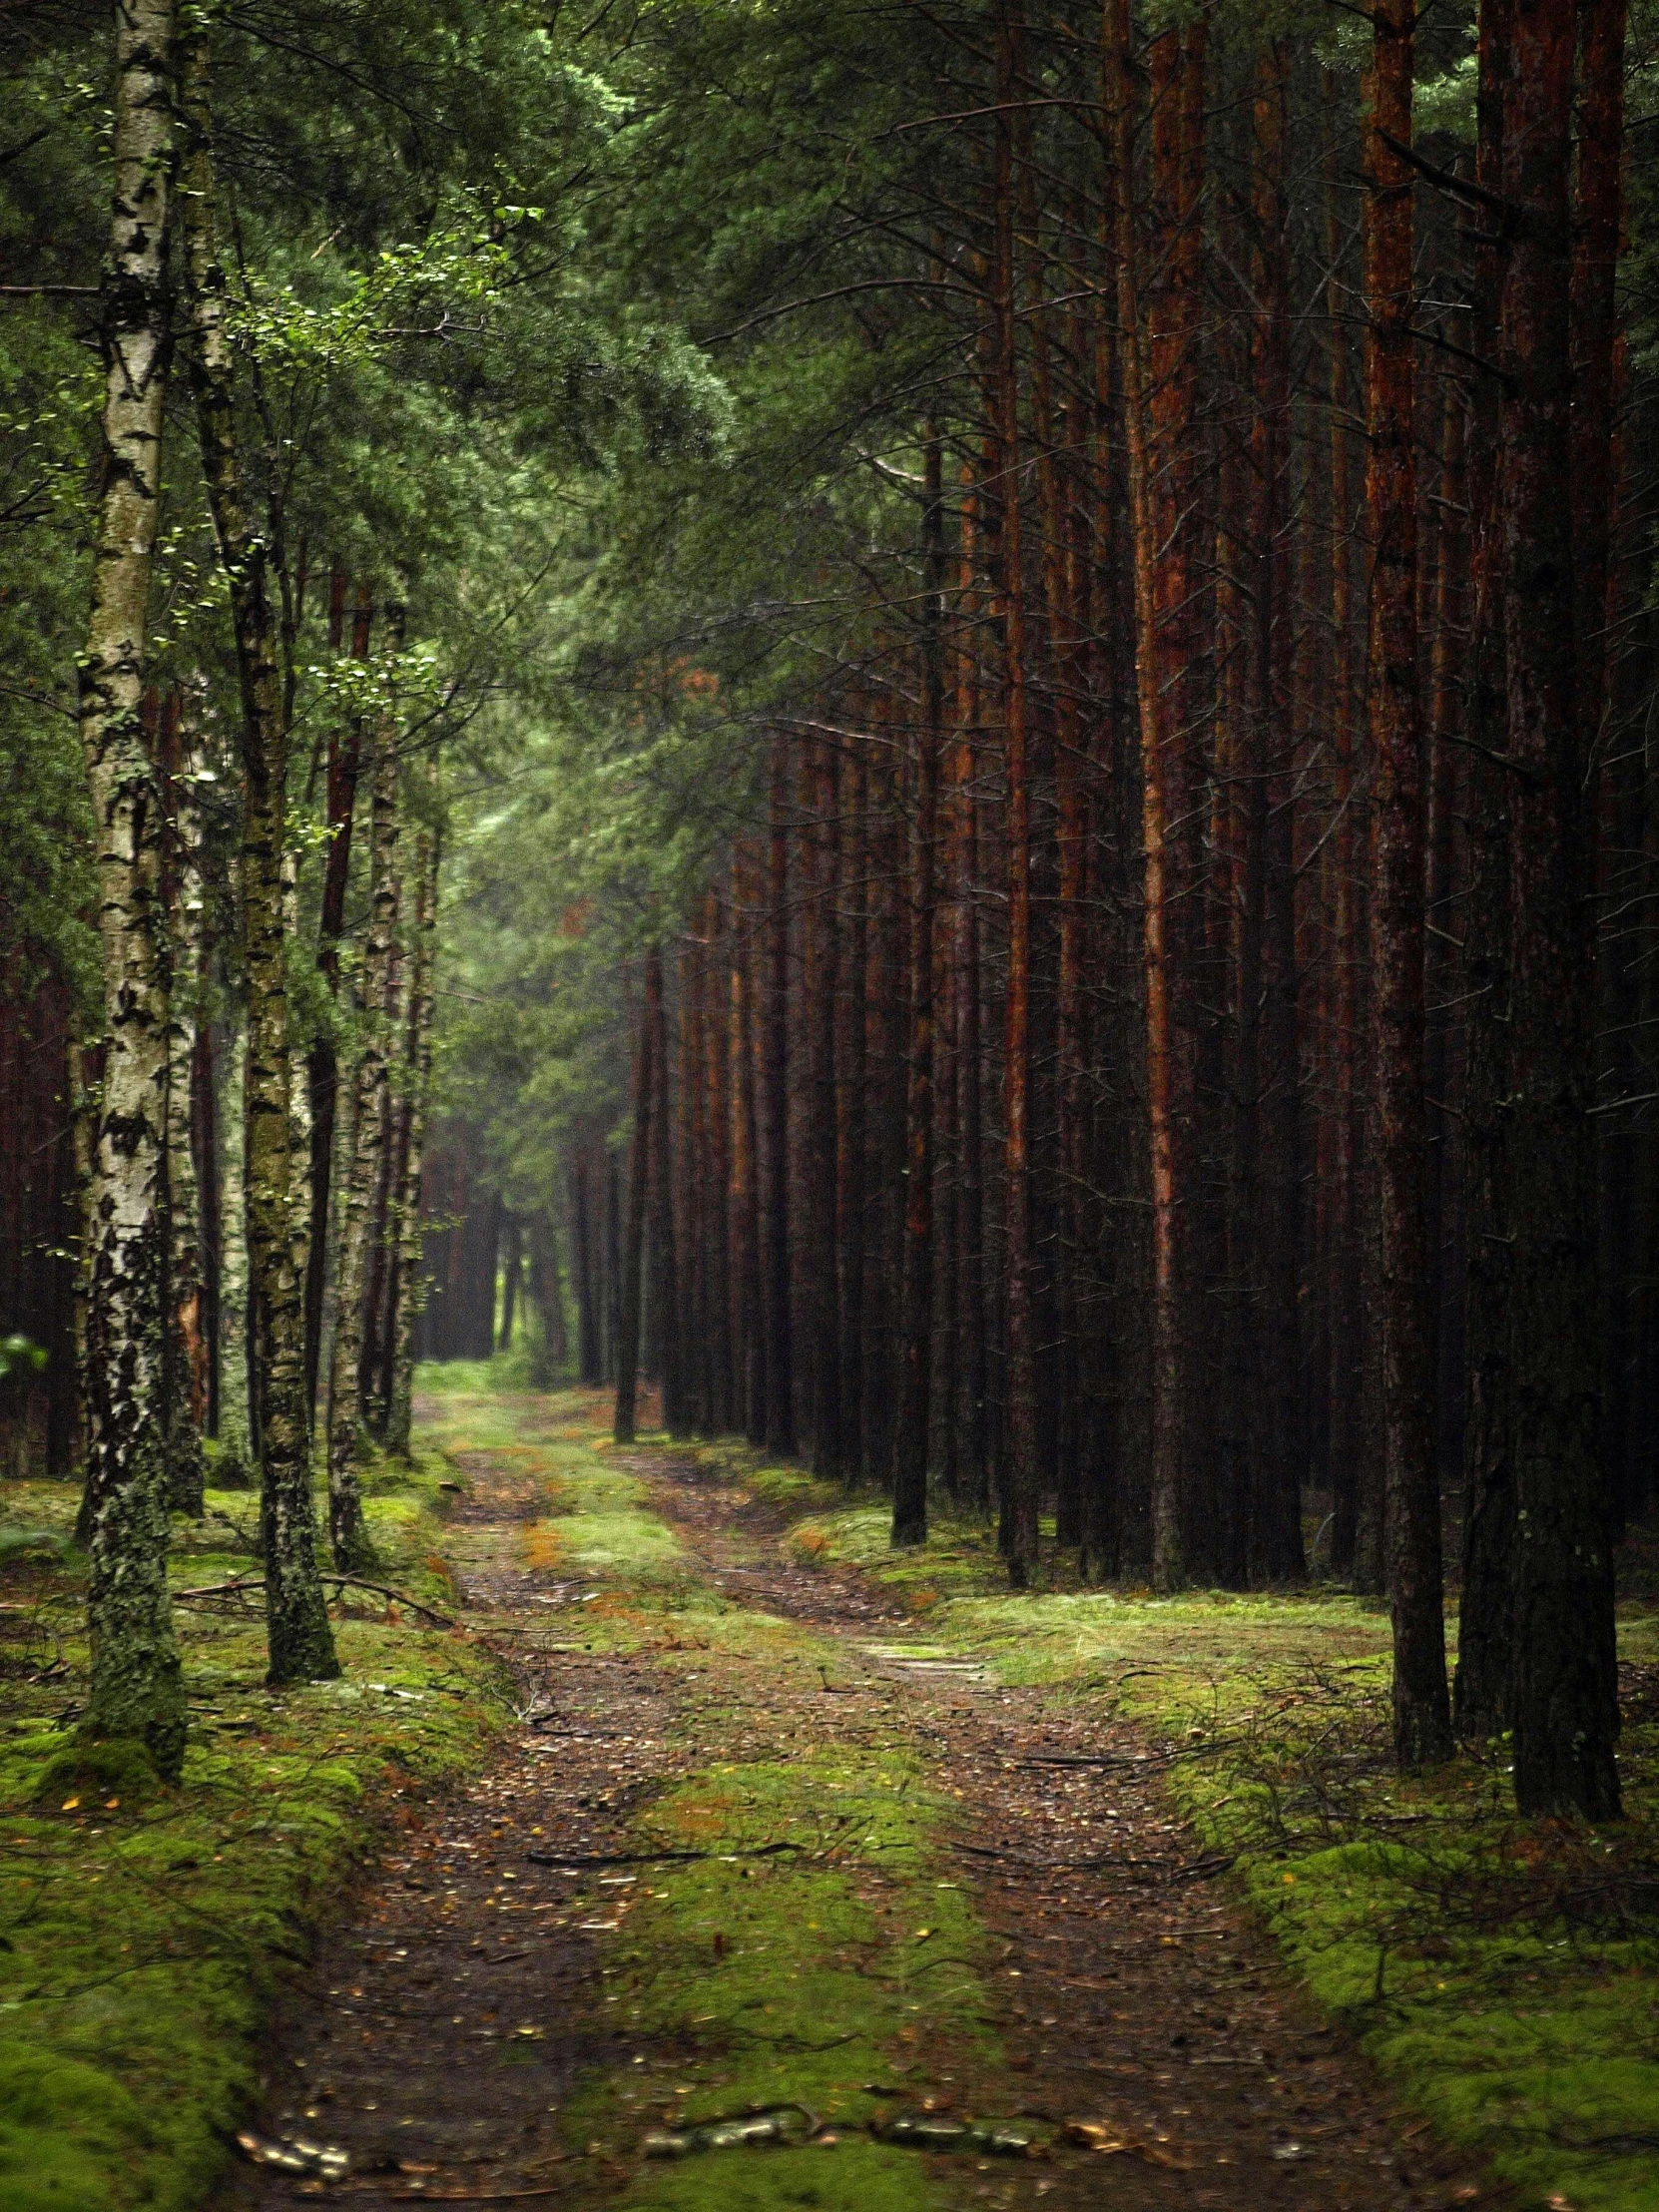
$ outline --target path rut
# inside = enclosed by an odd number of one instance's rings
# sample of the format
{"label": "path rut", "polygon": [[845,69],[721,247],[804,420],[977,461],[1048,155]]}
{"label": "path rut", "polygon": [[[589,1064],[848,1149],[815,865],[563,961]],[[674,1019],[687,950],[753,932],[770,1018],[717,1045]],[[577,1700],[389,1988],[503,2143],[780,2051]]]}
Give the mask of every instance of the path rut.
{"label": "path rut", "polygon": [[[582,2068],[638,2068],[643,2133],[676,2055],[609,2026],[598,1978],[602,1944],[627,1920],[628,1878],[568,1862],[624,1852],[630,1812],[687,1771],[800,1740],[916,1745],[961,1810],[946,1847],[995,1943],[987,1976],[1009,2067],[1000,2112],[1095,2121],[1120,2152],[1065,2151],[1041,2164],[962,2166],[941,2201],[1158,2212],[1178,2206],[1376,2212],[1469,2201],[1478,2182],[1394,2110],[1373,2067],[1304,2000],[1228,1880],[1171,1807],[1144,1737],[1090,1708],[1052,1709],[1040,1691],[1001,1687],[983,1667],[930,1654],[915,1623],[851,1573],[795,1563],[768,1508],[682,1455],[643,1449],[616,1461],[648,1482],[654,1508],[677,1532],[693,1571],[744,1604],[800,1621],[840,1645],[840,1666],[805,1688],[798,1669],[749,1668],[737,1702],[714,1714],[691,1707],[686,1670],[583,1651],[570,1624],[603,1576],[579,1582],[522,1564],[521,1522],[539,1509],[539,1485],[508,1460],[473,1454],[450,1546],[470,1624],[510,1655],[522,1714],[474,1783],[410,1816],[277,2013],[267,2062],[267,2127],[338,2144],[351,2158],[350,2180],[326,2191],[362,2206],[444,2201],[620,2203],[639,2164],[627,2148],[567,2143],[558,2114]],[[241,2167],[220,2201],[242,2211],[322,2193],[323,2183]],[[906,2093],[947,2097],[948,2050],[906,2054]]]}

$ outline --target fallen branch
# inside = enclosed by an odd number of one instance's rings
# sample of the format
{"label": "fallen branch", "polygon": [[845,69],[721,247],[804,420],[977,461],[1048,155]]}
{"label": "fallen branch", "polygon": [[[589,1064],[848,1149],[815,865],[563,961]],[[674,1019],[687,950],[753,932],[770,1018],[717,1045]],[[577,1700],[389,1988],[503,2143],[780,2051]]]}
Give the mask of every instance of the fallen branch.
{"label": "fallen branch", "polygon": [[354,1576],[340,1576],[325,1573],[322,1579],[340,1589],[350,1587],[367,1590],[401,1604],[447,1628],[453,1629],[459,1625],[455,1619],[397,1589]]}
{"label": "fallen branch", "polygon": [[555,1867],[586,1868],[687,1863],[717,1860],[758,1859],[789,1853],[802,1853],[806,1847],[790,1842],[777,1842],[756,1849],[731,1852],[708,1850],[689,1850],[607,1855],[555,1854],[531,1851],[524,1856],[530,1863]]}
{"label": "fallen branch", "polygon": [[[355,1588],[369,1591],[402,1605],[446,1628],[453,1629],[459,1625],[456,1620],[401,1590],[357,1577],[325,1573],[320,1580],[336,1589]],[[172,1592],[174,1603],[184,1603],[228,1596],[242,1596],[265,1590],[265,1578],[240,1577],[221,1584]]]}
{"label": "fallen branch", "polygon": [[383,2193],[390,2201],[441,2202],[467,2202],[472,2203],[518,2201],[529,2199],[542,2199],[567,2193],[569,2184],[562,2182],[517,2190],[490,2192],[434,2192],[417,2188]]}
{"label": "fallen branch", "polygon": [[1173,1748],[1145,1755],[1106,1755],[1032,1754],[1013,1763],[1018,1767],[1028,1768],[1045,1766],[1135,1772],[1155,1772],[1180,1760],[1214,1756],[1238,1746],[1247,1740],[1236,1736],[1185,1748]]}
{"label": "fallen branch", "polygon": [[999,1847],[985,1847],[958,1841],[951,1847],[966,1855],[1002,1861],[1028,1871],[1051,1872],[1103,1871],[1161,1879],[1170,1883],[1211,1879],[1231,1868],[1236,1863],[1233,1855],[1215,1855],[1162,1872],[1160,1862],[1111,1857],[1077,1861],[1036,1861]]}

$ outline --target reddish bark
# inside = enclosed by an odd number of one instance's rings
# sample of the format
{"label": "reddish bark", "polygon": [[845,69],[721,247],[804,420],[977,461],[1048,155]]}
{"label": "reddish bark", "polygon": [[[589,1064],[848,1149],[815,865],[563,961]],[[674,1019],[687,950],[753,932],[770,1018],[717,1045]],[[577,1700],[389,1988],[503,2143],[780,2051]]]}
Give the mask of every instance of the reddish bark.
{"label": "reddish bark", "polygon": [[1174,857],[1169,831],[1176,748],[1165,684],[1168,600],[1153,476],[1149,382],[1133,178],[1137,92],[1128,0],[1106,0],[1103,25],[1108,86],[1108,142],[1118,184],[1115,248],[1121,373],[1130,496],[1144,881],[1145,1074],[1152,1230],[1150,1394],[1152,1430],[1151,1479],[1153,1573],[1160,1589],[1178,1588],[1185,1580],[1181,1288],[1178,1255],[1175,1050],[1172,1023]]}
{"label": "reddish bark", "polygon": [[1006,116],[1018,79],[1018,21],[1005,6],[999,13],[997,55],[999,104],[995,196],[995,282],[998,322],[996,394],[1001,496],[998,595],[1002,627],[1007,924],[1007,960],[1004,1002],[1005,1238],[1007,1412],[1002,1541],[1010,1583],[1024,1587],[1037,1562],[1039,1496],[1031,1203],[1031,808],[1017,338],[1018,310],[1013,225],[1012,133]]}
{"label": "reddish bark", "polygon": [[1386,140],[1409,144],[1411,128],[1412,0],[1384,0],[1375,12],[1366,158],[1371,184],[1364,213],[1364,281],[1369,317],[1366,363],[1367,511],[1373,556],[1368,638],[1370,737],[1375,759],[1373,842],[1376,1079],[1383,1335],[1383,1412],[1394,1660],[1394,1752],[1400,1768],[1413,1769],[1449,1756],[1451,1740],[1443,1645],[1439,1505],[1433,1424],[1432,1297],[1424,1240],[1425,1114],[1423,1084],[1424,809],[1416,664],[1416,500],[1413,430],[1412,277],[1413,172]]}
{"label": "reddish bark", "polygon": [[764,1014],[763,1099],[766,1133],[764,1169],[766,1378],[767,1395],[766,1444],[769,1451],[786,1455],[795,1449],[790,1257],[790,1203],[788,1045],[790,929],[789,916],[790,878],[788,832],[789,743],[781,731],[773,739],[771,770],[768,894],[768,982]]}
{"label": "reddish bark", "polygon": [[936,430],[925,446],[926,502],[923,513],[924,599],[921,649],[922,723],[917,738],[915,820],[910,894],[910,1046],[908,1074],[906,1188],[899,1367],[899,1405],[894,1437],[892,1540],[896,1546],[925,1540],[933,1312],[934,1009],[935,845],[940,753],[944,715],[944,539],[942,455]]}
{"label": "reddish bark", "polygon": [[661,1015],[663,984],[660,948],[654,943],[646,953],[644,992],[636,1048],[627,1218],[624,1241],[614,1437],[621,1444],[635,1439],[647,1193],[651,1152],[651,1123],[655,1092],[654,1060]]}

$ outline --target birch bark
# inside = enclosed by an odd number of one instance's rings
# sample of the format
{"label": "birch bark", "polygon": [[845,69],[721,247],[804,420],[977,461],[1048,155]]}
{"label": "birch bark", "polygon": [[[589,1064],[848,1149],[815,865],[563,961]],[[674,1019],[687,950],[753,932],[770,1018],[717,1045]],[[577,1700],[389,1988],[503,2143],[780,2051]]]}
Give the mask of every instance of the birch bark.
{"label": "birch bark", "polygon": [[356,1011],[363,1039],[354,1074],[348,1161],[340,1214],[333,1337],[327,1402],[329,1530],[334,1562],[343,1572],[362,1567],[369,1554],[356,1466],[363,1431],[358,1380],[362,1357],[373,1199],[381,1174],[385,1144],[389,1061],[386,1011],[388,978],[394,954],[398,911],[397,849],[399,833],[395,721],[389,712],[379,715],[372,740],[369,920],[356,987]]}
{"label": "birch bark", "polygon": [[276,653],[266,540],[250,518],[236,408],[236,363],[227,328],[225,275],[218,253],[208,38],[204,34],[185,56],[184,103],[190,134],[190,173],[183,206],[192,346],[191,371],[203,467],[231,604],[240,679],[244,781],[241,862],[243,944],[249,1000],[246,1075],[246,1190],[254,1343],[254,1408],[262,1465],[262,1528],[266,1555],[269,1679],[274,1687],[339,1673],[318,1570],[309,1461],[309,1413],[304,1390],[303,1237],[294,1237],[294,1067],[286,979],[285,814],[288,737]]}
{"label": "birch bark", "polygon": [[165,1776],[179,1774],[187,1735],[184,1690],[166,1583],[168,1249],[167,1158],[170,962],[161,896],[162,802],[141,719],[144,644],[160,502],[160,471],[169,353],[167,264],[176,135],[173,82],[176,30],[174,0],[130,0],[115,12],[117,77],[111,222],[99,316],[103,359],[102,476],[86,651],[80,667],[79,716],[95,824],[107,1054],[88,1177],[85,1366],[88,1432],[88,1609],[92,1672],[83,1732],[90,1738],[139,1738]]}

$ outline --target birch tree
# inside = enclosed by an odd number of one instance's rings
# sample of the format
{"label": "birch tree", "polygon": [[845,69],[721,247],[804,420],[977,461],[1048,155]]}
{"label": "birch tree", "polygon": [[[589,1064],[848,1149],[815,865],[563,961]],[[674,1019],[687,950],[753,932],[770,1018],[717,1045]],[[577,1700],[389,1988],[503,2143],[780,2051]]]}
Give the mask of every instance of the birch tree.
{"label": "birch tree", "polygon": [[171,965],[162,895],[163,803],[142,717],[145,640],[158,527],[169,346],[168,248],[176,143],[174,88],[176,29],[174,0],[117,0],[113,198],[100,303],[100,341],[104,363],[101,471],[91,610],[79,684],[79,716],[95,818],[107,1056],[88,1175],[86,1353],[91,1680],[84,1731],[89,1737],[141,1739],[163,1775],[179,1774],[187,1735],[184,1689],[166,1582],[169,1278],[167,1155]]}
{"label": "birch tree", "polygon": [[204,477],[230,596],[241,692],[244,783],[241,855],[243,950],[248,986],[246,1085],[246,1184],[267,1586],[270,1681],[276,1687],[339,1672],[317,1567],[304,1373],[303,1240],[293,1236],[293,1084],[286,971],[285,815],[289,736],[277,660],[268,543],[251,514],[237,417],[236,358],[227,324],[227,282],[218,248],[208,37],[204,31],[192,43],[185,70],[185,102],[192,144],[185,208],[186,262],[192,335],[191,370]]}

